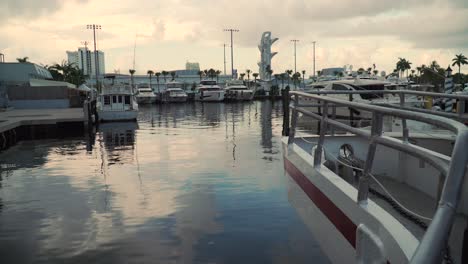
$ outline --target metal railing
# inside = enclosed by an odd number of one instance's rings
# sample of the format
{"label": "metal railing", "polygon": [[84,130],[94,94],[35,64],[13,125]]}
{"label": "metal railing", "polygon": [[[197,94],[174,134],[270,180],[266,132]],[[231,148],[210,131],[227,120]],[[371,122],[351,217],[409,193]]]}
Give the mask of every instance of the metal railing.
{"label": "metal railing", "polygon": [[[329,92],[318,92],[314,94],[294,91],[289,93],[294,103],[288,107],[291,109],[291,126],[285,130],[289,134],[288,143],[290,147],[294,142],[295,132],[299,113],[312,117],[320,121],[320,130],[318,143],[314,155],[314,167],[319,168],[322,163],[321,159],[327,126],[339,128],[370,140],[363,172],[359,179],[357,202],[362,205],[367,204],[369,193],[369,180],[377,145],[383,145],[404,152],[427,162],[440,172],[445,178],[444,187],[441,193],[437,209],[429,226],[416,251],[412,258],[411,263],[440,263],[454,219],[461,193],[468,157],[468,153],[465,148],[468,144],[468,128],[463,124],[446,117],[402,109],[398,109],[375,105],[347,101],[326,96],[319,96],[319,94],[333,94]],[[410,144],[407,140],[408,131],[406,125],[403,131],[403,139],[400,140],[383,135],[383,116],[390,116],[427,123],[452,131],[456,136],[451,159],[449,164],[436,157],[427,149]],[[372,126],[370,131],[359,129],[329,118],[329,107],[345,107],[367,111],[372,113]],[[323,112],[319,114],[307,109],[310,105],[299,105],[300,97],[315,99],[318,107],[322,108]],[[378,91],[382,93],[392,93],[417,95],[441,94],[411,91]],[[375,91],[348,91],[356,93],[375,93]],[[448,94],[443,97],[454,98]],[[464,101],[468,96],[462,96]],[[347,91],[339,91],[343,94]]]}

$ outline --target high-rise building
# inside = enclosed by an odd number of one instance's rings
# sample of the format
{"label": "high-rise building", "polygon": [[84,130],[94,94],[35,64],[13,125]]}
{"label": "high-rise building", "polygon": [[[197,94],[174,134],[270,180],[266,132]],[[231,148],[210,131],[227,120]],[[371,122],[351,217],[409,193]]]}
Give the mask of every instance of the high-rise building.
{"label": "high-rise building", "polygon": [[194,63],[188,62],[186,62],[186,70],[198,70],[196,71],[200,70],[200,67],[198,62],[192,62]]}
{"label": "high-rise building", "polygon": [[[95,69],[95,54],[91,51],[85,47],[80,47],[82,48],[78,48],[78,51],[67,51],[68,63],[74,63],[81,70],[82,70],[84,75],[87,75],[91,77],[95,77],[96,70]],[[98,74],[102,76],[105,72],[105,65],[104,52],[100,51],[97,51],[98,57]]]}

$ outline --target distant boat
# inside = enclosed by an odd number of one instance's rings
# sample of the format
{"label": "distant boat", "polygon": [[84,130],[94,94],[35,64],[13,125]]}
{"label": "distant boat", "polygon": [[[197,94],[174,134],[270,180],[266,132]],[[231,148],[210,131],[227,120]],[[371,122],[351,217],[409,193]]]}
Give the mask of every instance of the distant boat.
{"label": "distant boat", "polygon": [[242,80],[232,80],[226,83],[225,92],[225,98],[226,100],[239,101],[249,101],[253,99],[254,95],[254,91],[250,89],[247,88],[244,84]]}
{"label": "distant boat", "polygon": [[217,102],[222,101],[224,100],[225,92],[217,83],[216,81],[212,80],[202,80],[199,85],[196,89],[195,100],[198,101],[208,101]]}
{"label": "distant boat", "polygon": [[137,86],[137,90],[136,99],[139,105],[140,104],[151,104],[156,102],[156,96],[151,88],[146,84],[141,84]]}
{"label": "distant boat", "polygon": [[161,101],[166,103],[177,102],[186,102],[188,97],[186,92],[182,89],[183,87],[183,83],[177,82],[168,82],[166,85],[166,89],[161,95]]}
{"label": "distant boat", "polygon": [[133,94],[131,85],[118,84],[107,87],[103,87],[101,93],[98,97],[97,105],[98,120],[103,122],[110,121],[123,121],[136,120],[138,112],[138,104],[134,95]]}

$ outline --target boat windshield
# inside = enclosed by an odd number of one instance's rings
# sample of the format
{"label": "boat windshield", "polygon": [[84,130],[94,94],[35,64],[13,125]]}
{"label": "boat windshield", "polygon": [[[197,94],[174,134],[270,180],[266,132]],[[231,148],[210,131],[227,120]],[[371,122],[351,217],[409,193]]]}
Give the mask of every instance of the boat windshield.
{"label": "boat windshield", "polygon": [[148,88],[141,88],[137,90],[141,93],[147,93],[152,92],[152,89]]}
{"label": "boat windshield", "polygon": [[201,80],[200,85],[217,85],[217,82],[215,81],[202,81]]}
{"label": "boat windshield", "polygon": [[217,91],[222,90],[218,87],[203,87],[198,90],[202,91]]}
{"label": "boat windshield", "polygon": [[182,88],[183,84],[181,83],[167,83],[166,86],[168,89],[175,88]]}
{"label": "boat windshield", "polygon": [[[367,85],[363,87],[361,86],[357,86],[352,84],[348,84],[346,85],[350,86],[356,90],[382,90],[384,89],[384,85]],[[361,98],[364,99],[368,100],[377,99],[383,98],[383,94],[361,94]]]}

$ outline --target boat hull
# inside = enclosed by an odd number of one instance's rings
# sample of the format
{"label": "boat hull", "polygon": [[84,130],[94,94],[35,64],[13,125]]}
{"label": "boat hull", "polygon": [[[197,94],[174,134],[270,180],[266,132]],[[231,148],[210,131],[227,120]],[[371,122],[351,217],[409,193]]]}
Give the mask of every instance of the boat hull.
{"label": "boat hull", "polygon": [[98,109],[98,118],[100,122],[106,122],[127,121],[132,121],[137,119],[138,112],[137,110],[117,111],[99,111]]}
{"label": "boat hull", "polygon": [[249,101],[253,100],[254,95],[253,91],[249,90],[245,91],[230,91],[226,92],[225,97],[226,100],[233,101]]}
{"label": "boat hull", "polygon": [[407,263],[419,244],[418,240],[395,219],[371,200],[366,207],[361,207],[357,202],[357,190],[331,171],[322,165],[319,170],[313,167],[313,157],[296,145],[288,146],[287,139],[283,139],[283,148],[284,166],[288,180],[288,200],[296,210],[303,221],[316,238],[321,248],[328,257],[332,263],[356,263],[357,243],[357,235],[358,226],[362,224],[378,234],[385,248],[387,262],[392,263]]}
{"label": "boat hull", "polygon": [[220,92],[208,92],[198,93],[195,95],[195,99],[196,101],[209,102],[219,102],[224,100],[224,96],[225,96],[224,92],[218,91]]}

